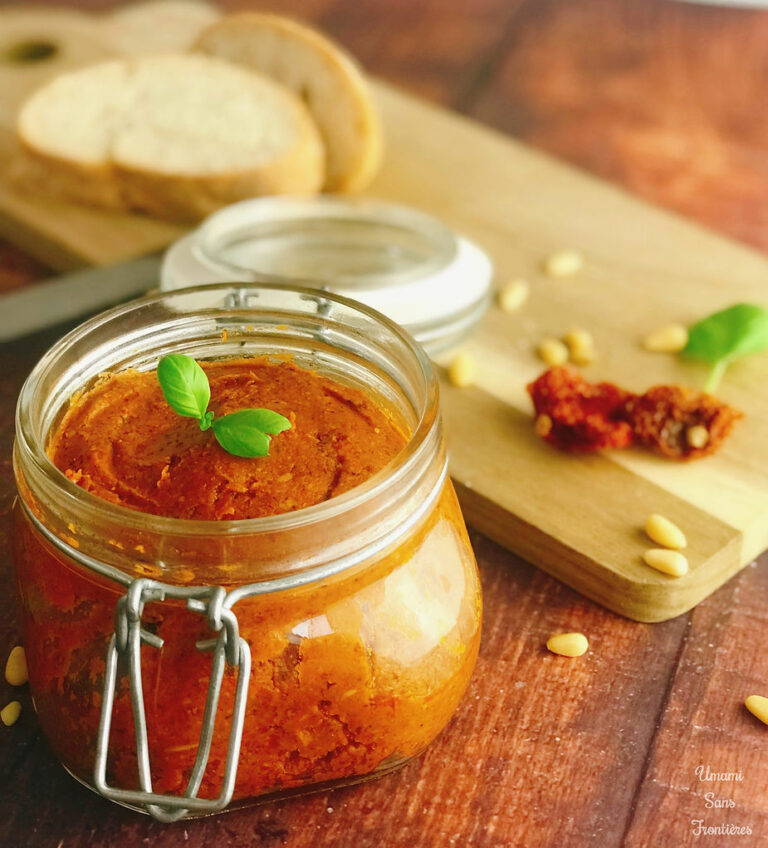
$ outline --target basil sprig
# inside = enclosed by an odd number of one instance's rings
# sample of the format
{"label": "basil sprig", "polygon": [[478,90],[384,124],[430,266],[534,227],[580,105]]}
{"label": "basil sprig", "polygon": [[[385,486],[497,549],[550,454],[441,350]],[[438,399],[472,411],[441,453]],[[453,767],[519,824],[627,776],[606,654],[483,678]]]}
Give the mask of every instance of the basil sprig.
{"label": "basil sprig", "polygon": [[728,365],[733,361],[742,357],[768,349],[768,310],[760,306],[752,304],[737,304],[704,318],[690,328],[688,342],[682,353],[686,357],[711,363],[712,367],[704,391],[711,392],[716,389]]}
{"label": "basil sprig", "polygon": [[245,409],[217,418],[207,408],[210,402],[210,385],[206,374],[195,359],[181,354],[170,354],[160,360],[157,367],[157,377],[167,403],[178,415],[197,419],[201,430],[212,429],[215,437],[220,446],[229,453],[239,457],[250,458],[268,455],[272,436],[289,429],[291,425],[287,417],[268,409]]}

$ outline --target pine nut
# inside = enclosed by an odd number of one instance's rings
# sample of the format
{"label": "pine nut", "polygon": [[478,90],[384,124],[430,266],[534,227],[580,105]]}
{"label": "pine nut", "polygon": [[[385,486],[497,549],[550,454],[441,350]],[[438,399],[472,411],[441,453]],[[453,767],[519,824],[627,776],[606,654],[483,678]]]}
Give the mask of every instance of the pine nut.
{"label": "pine nut", "polygon": [[473,383],[476,375],[476,363],[473,357],[465,353],[461,353],[456,356],[451,363],[448,369],[448,376],[450,381],[454,386],[461,387],[467,387]]}
{"label": "pine nut", "polygon": [[538,353],[541,359],[548,365],[552,367],[564,365],[568,360],[568,350],[564,343],[555,338],[546,338],[538,345]]}
{"label": "pine nut", "polygon": [[579,365],[589,365],[593,360],[595,355],[594,346],[594,340],[592,336],[588,331],[577,328],[573,328],[564,336],[564,340],[569,350],[570,358],[573,363]]}
{"label": "pine nut", "polygon": [[549,651],[556,654],[572,658],[582,656],[588,649],[589,645],[587,637],[584,634],[577,632],[556,634],[552,636],[547,640],[546,646]]}
{"label": "pine nut", "polygon": [[647,518],[645,529],[648,536],[652,541],[666,548],[675,549],[684,549],[687,545],[687,540],[685,534],[670,520],[659,514],[652,514]]}
{"label": "pine nut", "polygon": [[745,701],[745,705],[749,712],[762,722],[768,725],[768,698],[758,695],[749,695]]}
{"label": "pine nut", "polygon": [[528,282],[521,278],[515,278],[502,287],[498,294],[498,305],[504,311],[510,313],[517,311],[525,302],[529,295],[530,287]]}
{"label": "pine nut", "polygon": [[17,701],[12,701],[5,706],[0,712],[0,719],[5,726],[12,726],[18,719],[21,713],[21,704]]}
{"label": "pine nut", "polygon": [[547,436],[551,431],[553,423],[551,418],[549,415],[542,413],[536,417],[534,428],[537,435],[543,438]]}
{"label": "pine nut", "polygon": [[14,686],[20,686],[25,684],[28,680],[28,671],[26,658],[23,646],[16,646],[11,651],[7,660],[5,670],[5,676],[8,683]]}
{"label": "pine nut", "polygon": [[684,349],[688,342],[688,332],[687,328],[680,324],[671,324],[660,328],[646,336],[643,342],[643,346],[647,351],[656,352],[675,353]]}
{"label": "pine nut", "polygon": [[702,425],[695,425],[688,428],[686,432],[686,440],[689,446],[696,449],[702,449],[708,444],[710,436],[707,428]]}
{"label": "pine nut", "polygon": [[549,276],[553,278],[560,279],[572,276],[579,272],[582,269],[584,262],[583,256],[575,250],[562,250],[554,253],[547,258],[543,264],[543,271]]}
{"label": "pine nut", "polygon": [[591,348],[594,344],[594,340],[591,334],[586,330],[579,328],[573,328],[564,335],[564,340],[570,349],[579,348]]}
{"label": "pine nut", "polygon": [[580,366],[586,366],[592,363],[595,357],[595,351],[591,349],[586,349],[575,352],[571,352],[570,357],[570,361],[574,364]]}
{"label": "pine nut", "polygon": [[677,551],[665,549],[649,549],[644,553],[643,558],[646,564],[663,573],[675,577],[681,577],[687,573],[689,567],[687,558],[682,554]]}

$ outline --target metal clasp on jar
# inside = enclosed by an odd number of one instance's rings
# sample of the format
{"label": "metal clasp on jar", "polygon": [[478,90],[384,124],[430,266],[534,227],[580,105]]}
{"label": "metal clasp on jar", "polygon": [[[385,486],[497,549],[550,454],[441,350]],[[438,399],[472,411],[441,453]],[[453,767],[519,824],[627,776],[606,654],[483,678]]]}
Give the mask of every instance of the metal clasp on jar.
{"label": "metal clasp on jar", "polygon": [[[225,606],[226,592],[222,587],[179,587],[140,577],[132,581],[116,608],[115,631],[109,643],[94,767],[94,785],[103,796],[120,803],[142,806],[156,819],[166,822],[179,820],[191,812],[210,813],[221,810],[230,803],[234,790],[245,712],[251,658],[248,643],[239,635],[236,614]],[[213,650],[213,661],[196,759],[183,796],[153,793],[141,672],[141,642],[161,649],[163,640],[140,626],[145,603],[169,599],[185,600],[188,609],[205,616],[211,629],[217,634],[214,638],[196,643],[197,650]],[[106,779],[110,731],[117,680],[118,664],[121,657],[128,661],[128,675],[135,733],[140,790],[128,790],[110,786]],[[225,663],[238,669],[234,707],[221,791],[217,799],[200,799],[197,795],[204,776],[210,752]]]}
{"label": "metal clasp on jar", "polygon": [[[333,302],[321,294],[329,291],[328,285],[317,283],[311,280],[301,281],[309,288],[314,288],[318,290],[318,295],[304,293],[300,296],[301,300],[315,304],[316,314],[321,319],[329,318],[333,308]],[[239,289],[226,296],[226,308],[234,310],[247,310],[259,307],[259,295],[252,293],[245,289]],[[313,334],[316,339],[324,341],[328,334],[328,327],[322,324],[315,329]],[[221,323],[231,334],[233,325],[225,318]],[[261,279],[270,279],[270,275],[261,275]],[[250,324],[247,329],[252,330]]]}
{"label": "metal clasp on jar", "polygon": [[[237,771],[252,658],[248,644],[239,634],[237,618],[231,607],[243,595],[260,593],[260,587],[241,588],[228,594],[222,586],[181,587],[146,578],[133,579],[117,568],[94,558],[67,543],[45,526],[22,498],[21,505],[28,519],[41,536],[71,560],[125,588],[126,592],[117,603],[115,613],[115,631],[109,642],[94,767],[94,786],[100,794],[116,802],[142,807],[156,819],[166,822],[178,821],[191,812],[212,813],[224,809],[232,799]],[[197,650],[213,650],[213,660],[196,759],[183,796],[153,793],[142,682],[140,649],[142,641],[160,650],[164,641],[140,625],[145,604],[167,599],[185,600],[188,609],[205,616],[216,637],[196,643]],[[141,790],[126,790],[110,786],[106,780],[109,740],[119,664],[121,656],[127,658],[139,777]],[[217,799],[202,799],[197,797],[209,757],[225,664],[238,668],[233,715],[221,791]]]}

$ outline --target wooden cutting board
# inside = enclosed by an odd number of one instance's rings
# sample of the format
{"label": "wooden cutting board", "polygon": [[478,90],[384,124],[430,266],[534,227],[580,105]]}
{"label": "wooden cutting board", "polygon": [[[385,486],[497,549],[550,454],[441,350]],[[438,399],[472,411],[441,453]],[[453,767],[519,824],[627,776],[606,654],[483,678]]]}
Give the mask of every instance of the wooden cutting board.
{"label": "wooden cutting board", "polygon": [[[442,403],[451,452],[451,470],[470,524],[605,606],[638,620],[660,621],[688,610],[768,547],[768,356],[757,356],[731,367],[719,395],[747,414],[718,456],[683,465],[632,451],[578,458],[558,453],[534,436],[525,385],[543,369],[532,350],[543,335],[560,335],[574,325],[593,332],[600,356],[585,372],[588,378],[612,380],[638,391],[658,382],[702,385],[705,369],[666,355],[643,352],[638,342],[646,333],[669,321],[689,322],[736,301],[768,302],[768,261],[757,253],[701,229],[471,122],[377,84],[387,135],[387,156],[381,173],[368,193],[422,208],[481,243],[495,259],[499,283],[516,274],[530,279],[533,293],[523,310],[512,316],[492,307],[477,332],[464,346],[481,364],[476,386],[465,390],[443,385]],[[161,248],[180,233],[179,228],[137,216],[115,215],[23,196],[0,179],[0,231],[61,270],[78,265],[112,263]],[[677,522],[688,534],[691,571],[681,579],[668,578],[646,567],[640,557],[649,544],[641,531],[646,517],[657,511]],[[583,271],[568,280],[553,281],[539,272],[542,260],[553,251],[567,247],[579,250],[586,259]],[[9,147],[8,122],[0,128],[0,151]]]}

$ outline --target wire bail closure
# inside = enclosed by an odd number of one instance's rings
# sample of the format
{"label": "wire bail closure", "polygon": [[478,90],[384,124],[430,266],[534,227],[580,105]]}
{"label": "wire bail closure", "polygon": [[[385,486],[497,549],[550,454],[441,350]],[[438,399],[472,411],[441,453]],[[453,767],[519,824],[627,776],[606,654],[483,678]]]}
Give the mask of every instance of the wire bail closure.
{"label": "wire bail closure", "polygon": [[[214,813],[229,805],[234,791],[244,720],[251,661],[249,645],[239,634],[236,613],[224,606],[227,592],[221,587],[177,587],[144,577],[132,581],[116,606],[115,631],[109,642],[94,765],[94,785],[103,796],[119,803],[143,806],[152,817],[164,822],[177,821],[191,812]],[[213,650],[214,655],[197,754],[184,796],[153,793],[141,672],[141,642],[162,649],[163,640],[140,625],[145,603],[162,602],[167,598],[185,600],[188,609],[205,616],[216,637],[196,643],[199,651]],[[106,779],[109,740],[120,659],[128,660],[130,694],[136,743],[140,790],[127,790],[110,786]],[[238,669],[235,700],[221,791],[217,799],[202,799],[197,796],[208,763],[225,664]]]}

